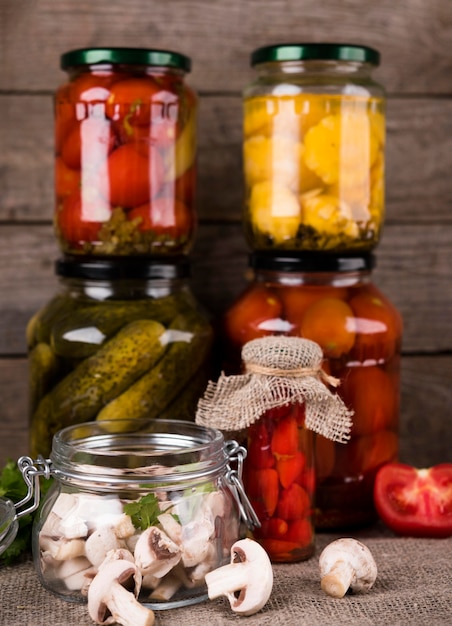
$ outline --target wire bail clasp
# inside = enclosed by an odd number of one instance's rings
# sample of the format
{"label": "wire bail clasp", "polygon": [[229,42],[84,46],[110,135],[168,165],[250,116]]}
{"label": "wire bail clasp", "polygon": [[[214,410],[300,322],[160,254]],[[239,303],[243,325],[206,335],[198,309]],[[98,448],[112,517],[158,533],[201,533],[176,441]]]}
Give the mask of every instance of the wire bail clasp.
{"label": "wire bail clasp", "polygon": [[[40,501],[40,488],[39,477],[42,476],[49,480],[53,472],[50,459],[44,459],[41,455],[35,460],[28,456],[21,456],[17,462],[17,465],[27,486],[27,493],[22,500],[14,504],[16,512],[15,519],[19,519],[25,515],[34,511],[38,508]],[[32,499],[34,500],[26,509],[19,510]]]}
{"label": "wire bail clasp", "polygon": [[[229,485],[232,494],[238,506],[241,517],[243,521],[250,530],[261,527],[260,521],[247,495],[242,481],[243,467],[243,463],[248,451],[235,440],[225,441],[225,447],[229,462],[227,466],[227,472],[225,478]],[[231,467],[232,463],[236,464],[236,470]]]}

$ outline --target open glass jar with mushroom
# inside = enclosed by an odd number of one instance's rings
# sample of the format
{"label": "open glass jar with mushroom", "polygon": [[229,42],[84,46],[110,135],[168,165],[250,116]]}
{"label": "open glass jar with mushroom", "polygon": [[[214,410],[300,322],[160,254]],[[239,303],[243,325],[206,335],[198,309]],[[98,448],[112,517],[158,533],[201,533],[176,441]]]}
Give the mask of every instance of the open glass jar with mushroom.
{"label": "open glass jar with mushroom", "polygon": [[[35,519],[33,535],[33,553],[37,572],[44,587],[63,599],[82,602],[88,600],[88,609],[96,600],[94,592],[101,586],[97,577],[99,570],[106,579],[111,568],[112,584],[117,572],[116,561],[129,562],[134,573],[138,601],[150,609],[164,609],[192,604],[206,599],[205,574],[229,562],[231,547],[239,538],[239,518],[244,509],[237,497],[237,482],[241,485],[239,473],[231,467],[244,452],[235,441],[225,442],[220,431],[181,421],[163,420],[129,420],[118,426],[117,422],[92,423],[73,426],[59,431],[54,438],[48,473],[54,480]],[[94,579],[97,585],[90,589]]]}

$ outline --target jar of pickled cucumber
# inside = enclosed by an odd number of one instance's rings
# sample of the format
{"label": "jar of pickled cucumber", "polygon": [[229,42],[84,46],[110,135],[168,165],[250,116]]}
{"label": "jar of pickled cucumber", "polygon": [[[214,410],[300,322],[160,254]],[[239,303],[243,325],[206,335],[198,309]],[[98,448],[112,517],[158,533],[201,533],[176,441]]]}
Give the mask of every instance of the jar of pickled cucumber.
{"label": "jar of pickled cucumber", "polygon": [[61,68],[68,73],[68,81],[59,87],[55,95],[55,231],[61,250],[67,254],[108,256],[117,255],[181,254],[187,252],[192,245],[196,224],[195,200],[196,166],[196,130],[197,96],[184,81],[192,62],[184,55],[174,51],[134,48],[90,48],[68,51],[61,56]]}
{"label": "jar of pickled cucumber", "polygon": [[189,281],[189,263],[185,256],[177,260],[145,261],[134,257],[115,259],[65,257],[56,262],[56,270],[60,283],[58,292],[30,321],[27,328],[27,339],[29,351],[31,455],[49,454],[53,435],[64,427],[92,421],[170,418],[193,421],[197,400],[201,396],[210,377],[212,330],[210,323],[191,292]]}
{"label": "jar of pickled cucumber", "polygon": [[245,191],[244,229],[249,244],[255,250],[320,251],[339,252],[372,250],[378,242],[384,218],[385,112],[384,90],[372,77],[372,72],[379,63],[379,52],[364,46],[323,43],[269,45],[255,50],[250,57],[258,77],[244,89],[244,139],[243,148]]}
{"label": "jar of pickled cucumber", "polygon": [[221,341],[224,370],[232,375],[241,371],[241,347],[251,340],[270,335],[299,336],[316,342],[323,350],[325,372],[339,381],[337,392],[348,408],[354,412],[350,440],[346,443],[337,443],[315,434],[314,450],[316,474],[315,500],[316,504],[315,525],[317,529],[357,527],[371,522],[377,518],[373,505],[373,485],[376,472],[384,463],[396,460],[398,456],[399,437],[400,354],[402,330],[401,316],[395,307],[372,281],[371,273],[374,261],[372,254],[352,255],[312,254],[275,256],[258,252],[251,254],[252,280],[226,312],[221,323]]}

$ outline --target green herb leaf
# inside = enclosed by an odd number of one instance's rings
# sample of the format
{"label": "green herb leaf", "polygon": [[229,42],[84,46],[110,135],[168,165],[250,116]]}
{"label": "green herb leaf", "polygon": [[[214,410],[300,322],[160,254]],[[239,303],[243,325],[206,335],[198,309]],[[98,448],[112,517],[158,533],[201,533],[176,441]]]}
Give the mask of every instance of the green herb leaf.
{"label": "green herb leaf", "polygon": [[149,527],[155,525],[158,521],[158,517],[161,513],[159,506],[159,502],[157,498],[154,494],[150,493],[143,497],[138,501],[129,503],[124,505],[124,512],[131,517],[133,525],[138,529],[144,530]]}

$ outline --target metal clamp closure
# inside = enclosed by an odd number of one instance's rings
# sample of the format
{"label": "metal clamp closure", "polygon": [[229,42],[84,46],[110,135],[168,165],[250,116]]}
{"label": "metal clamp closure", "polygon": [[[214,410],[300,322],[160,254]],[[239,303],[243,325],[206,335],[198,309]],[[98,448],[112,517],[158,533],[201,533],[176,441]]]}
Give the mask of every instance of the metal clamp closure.
{"label": "metal clamp closure", "polygon": [[[231,492],[238,506],[241,517],[243,521],[250,530],[261,527],[259,519],[246,493],[242,480],[243,466],[243,462],[247,454],[247,450],[236,441],[232,440],[225,442],[225,448],[229,461],[225,478],[228,483]],[[236,470],[231,467],[232,463],[236,463]]]}
{"label": "metal clamp closure", "polygon": [[[39,477],[42,476],[49,480],[52,474],[51,461],[40,456],[34,461],[31,457],[23,456],[18,459],[17,465],[27,486],[27,494],[22,500],[14,504],[16,512],[15,520],[23,516],[34,511],[38,508],[40,501],[40,488]],[[23,510],[18,510],[33,499],[32,504]]]}

